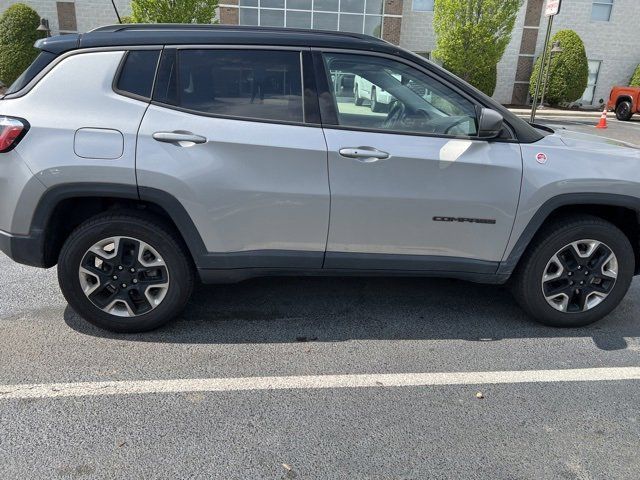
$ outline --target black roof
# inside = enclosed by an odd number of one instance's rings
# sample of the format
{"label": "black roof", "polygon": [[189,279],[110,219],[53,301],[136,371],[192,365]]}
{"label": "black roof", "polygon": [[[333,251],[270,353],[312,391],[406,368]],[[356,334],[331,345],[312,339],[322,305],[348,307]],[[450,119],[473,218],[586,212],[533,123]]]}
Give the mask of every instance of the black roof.
{"label": "black roof", "polygon": [[105,26],[83,34],[66,35],[46,38],[37,45],[42,50],[57,54],[79,48],[143,45],[231,44],[244,45],[307,46],[330,48],[345,48],[381,51],[387,53],[398,53],[398,47],[378,38],[362,34],[331,31],[295,29],[287,28],[225,25],[185,24],[124,24]]}

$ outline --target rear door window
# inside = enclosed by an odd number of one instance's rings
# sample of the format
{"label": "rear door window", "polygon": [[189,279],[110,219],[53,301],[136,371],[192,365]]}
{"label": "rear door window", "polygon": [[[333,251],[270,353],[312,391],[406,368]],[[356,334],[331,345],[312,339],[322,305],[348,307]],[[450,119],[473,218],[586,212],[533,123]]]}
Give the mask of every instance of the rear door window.
{"label": "rear door window", "polygon": [[175,106],[206,115],[289,122],[303,122],[301,63],[301,53],[297,51],[198,49],[167,49],[163,55],[154,96],[155,101]]}

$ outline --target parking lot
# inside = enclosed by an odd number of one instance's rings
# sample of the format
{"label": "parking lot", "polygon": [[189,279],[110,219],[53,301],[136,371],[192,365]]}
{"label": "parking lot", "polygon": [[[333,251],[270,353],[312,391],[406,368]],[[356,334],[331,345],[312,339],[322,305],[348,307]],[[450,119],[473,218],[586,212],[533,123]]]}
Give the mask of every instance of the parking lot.
{"label": "parking lot", "polygon": [[[524,316],[505,288],[439,279],[391,278],[264,278],[233,285],[199,287],[180,320],[154,333],[120,336],[95,329],[77,317],[59,293],[55,270],[43,271],[14,264],[0,253],[0,432],[0,469],[3,478],[341,478],[421,479],[426,478],[638,478],[640,417],[640,280],[636,280],[621,306],[605,320],[588,328],[563,330],[540,326]],[[623,124],[610,119],[610,129],[596,132],[590,119],[540,119],[552,124],[640,144],[640,121]]]}

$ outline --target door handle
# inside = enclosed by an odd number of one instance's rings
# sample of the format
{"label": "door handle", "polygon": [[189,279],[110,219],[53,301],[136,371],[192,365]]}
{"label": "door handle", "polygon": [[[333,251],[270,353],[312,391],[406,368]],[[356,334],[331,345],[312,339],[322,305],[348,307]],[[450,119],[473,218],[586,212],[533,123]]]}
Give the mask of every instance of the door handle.
{"label": "door handle", "polygon": [[178,143],[185,142],[195,144],[202,144],[207,142],[207,138],[202,136],[193,134],[189,132],[179,131],[175,131],[171,132],[157,132],[152,135],[155,140],[160,142],[169,143]]}
{"label": "door handle", "polygon": [[368,163],[374,162],[379,160],[383,160],[389,158],[390,156],[387,152],[381,151],[372,147],[363,146],[357,147],[343,148],[339,150],[340,155],[344,157],[356,159],[363,162]]}

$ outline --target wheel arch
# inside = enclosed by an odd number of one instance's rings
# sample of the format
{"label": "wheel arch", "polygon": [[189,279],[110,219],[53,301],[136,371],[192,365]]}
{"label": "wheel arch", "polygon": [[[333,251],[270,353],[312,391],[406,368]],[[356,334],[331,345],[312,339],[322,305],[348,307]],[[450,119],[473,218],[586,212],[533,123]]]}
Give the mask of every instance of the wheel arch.
{"label": "wheel arch", "polygon": [[616,110],[620,104],[625,101],[629,101],[631,104],[633,109],[633,107],[634,103],[632,97],[628,95],[620,95],[616,100]]}
{"label": "wheel arch", "polygon": [[628,238],[634,250],[636,260],[635,275],[640,274],[640,198],[625,195],[601,193],[575,193],[573,194],[563,194],[552,198],[543,204],[534,215],[523,231],[506,259],[501,262],[497,273],[510,275],[515,271],[520,261],[532,242],[545,226],[560,219],[565,218],[578,214],[591,214],[616,225]]}
{"label": "wheel arch", "polygon": [[100,213],[117,210],[133,210],[146,213],[163,220],[170,227],[174,229],[190,253],[193,261],[197,264],[199,258],[206,253],[205,245],[191,218],[178,200],[170,194],[156,189],[131,185],[96,183],[79,183],[56,186],[46,191],[40,200],[32,218],[30,236],[40,239],[39,265],[47,268],[55,265],[62,246],[73,229],[88,219]]}

